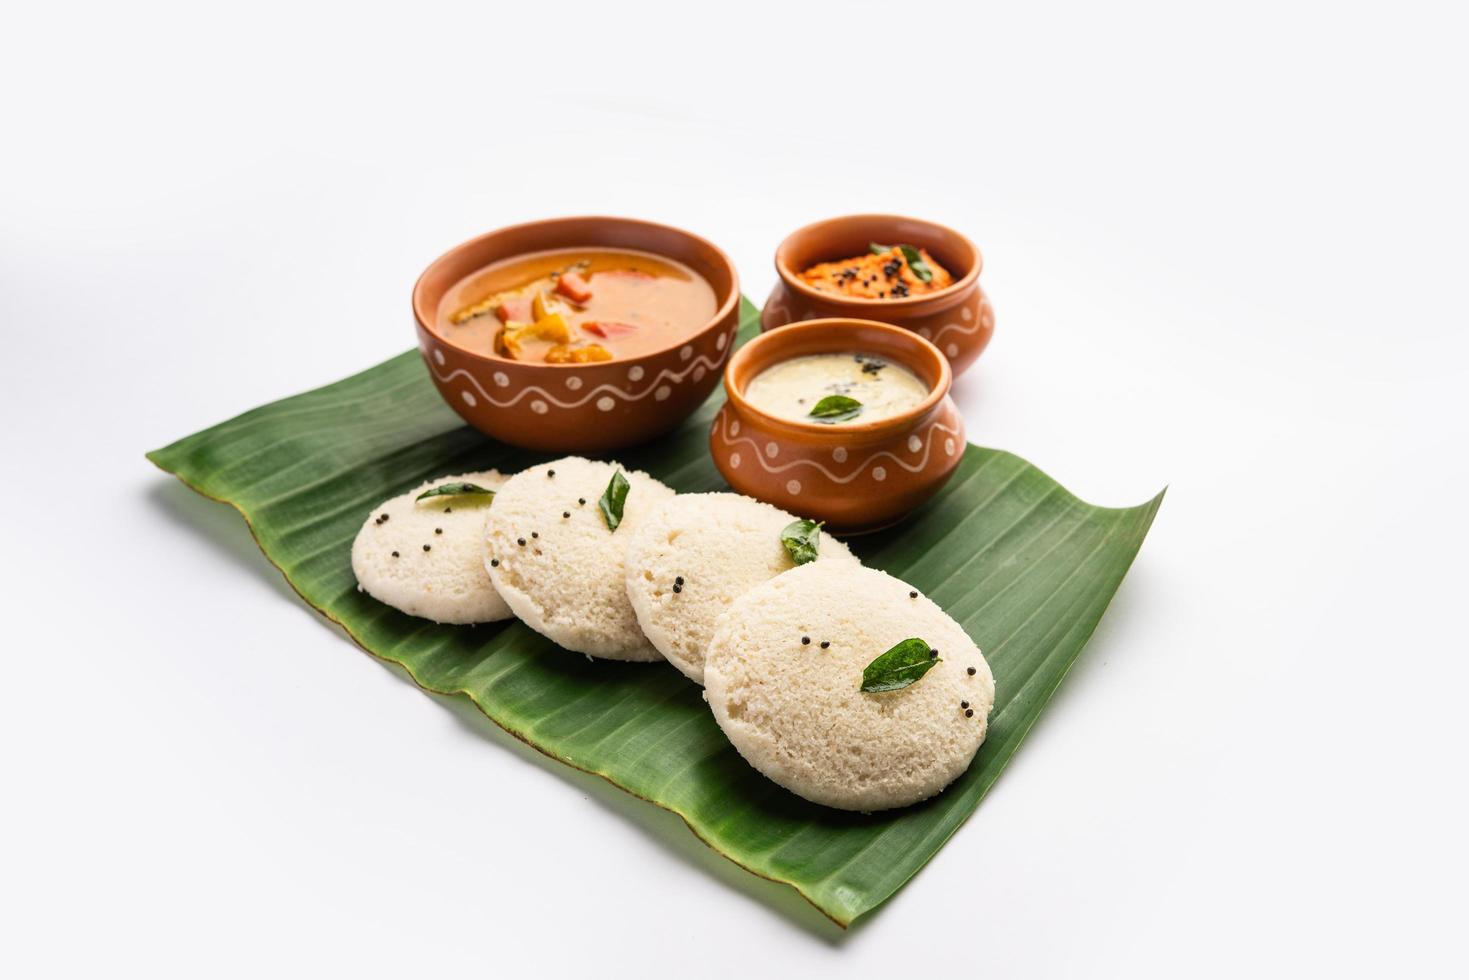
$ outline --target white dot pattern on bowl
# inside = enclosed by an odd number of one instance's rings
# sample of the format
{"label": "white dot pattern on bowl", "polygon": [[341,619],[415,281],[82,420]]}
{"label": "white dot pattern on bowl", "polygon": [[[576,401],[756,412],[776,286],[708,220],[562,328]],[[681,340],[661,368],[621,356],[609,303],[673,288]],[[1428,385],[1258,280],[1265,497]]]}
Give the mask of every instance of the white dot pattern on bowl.
{"label": "white dot pattern on bowl", "polygon": [[735,452],[730,455],[729,460],[730,466],[733,468],[738,468],[741,464],[741,456],[739,452]]}
{"label": "white dot pattern on bowl", "polygon": [[671,394],[671,390],[668,385],[661,386],[655,391],[654,396],[657,401],[662,401],[667,399]]}
{"label": "white dot pattern on bowl", "polygon": [[910,452],[917,453],[922,449],[923,444],[917,435],[910,435],[907,441],[907,447]]}
{"label": "white dot pattern on bowl", "polygon": [[574,391],[579,390],[583,384],[582,378],[573,375],[573,376],[567,378],[565,383],[568,389]]}
{"label": "white dot pattern on bowl", "polygon": [[832,453],[834,461],[838,463],[844,463],[848,457],[848,450],[844,447],[835,447]]}
{"label": "white dot pattern on bowl", "polygon": [[773,441],[771,441],[766,443],[765,450],[766,457],[775,458],[779,452],[779,446]]}
{"label": "white dot pattern on bowl", "polygon": [[801,484],[798,480],[792,479],[787,482],[786,487],[787,492],[793,495],[799,495],[801,488]]}
{"label": "white dot pattern on bowl", "polygon": [[546,414],[549,407],[545,401],[538,399],[531,401],[530,406],[533,412],[537,414]]}
{"label": "white dot pattern on bowl", "polygon": [[609,396],[603,396],[597,400],[596,407],[603,412],[610,412],[615,406],[615,400]]}
{"label": "white dot pattern on bowl", "polygon": [[510,382],[508,377],[504,372],[496,371],[493,375],[492,381],[499,387],[508,387]]}
{"label": "white dot pattern on bowl", "polygon": [[477,404],[477,400],[472,392],[466,390],[461,392],[461,397],[467,406],[474,408]]}
{"label": "white dot pattern on bowl", "polygon": [[885,480],[887,475],[886,469],[881,466],[875,466],[872,471],[872,476],[874,480],[881,482]]}
{"label": "white dot pattern on bowl", "polygon": [[640,366],[634,365],[628,371],[627,377],[631,381],[636,382],[641,380],[644,375],[644,369]]}

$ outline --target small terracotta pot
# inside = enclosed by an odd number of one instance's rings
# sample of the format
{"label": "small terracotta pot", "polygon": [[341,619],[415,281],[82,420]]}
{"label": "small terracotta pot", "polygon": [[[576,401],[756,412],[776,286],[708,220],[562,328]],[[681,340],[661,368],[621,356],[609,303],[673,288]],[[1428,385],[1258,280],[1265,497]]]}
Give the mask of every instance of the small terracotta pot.
{"label": "small terracotta pot", "polygon": [[[775,259],[779,280],[762,310],[761,329],[768,331],[796,321],[828,317],[849,317],[875,320],[903,327],[934,343],[948,359],[956,377],[968,368],[986,347],[994,331],[994,312],[978,282],[983,262],[979,249],[964,235],[943,225],[912,218],[889,215],[851,215],[810,224],[792,233],[778,247]],[[865,254],[871,243],[908,244],[924,248],[955,277],[951,285],[937,292],[898,299],[850,298],[817,291],[800,279],[800,272],[814,264]]]}
{"label": "small terracotta pot", "polygon": [[[732,349],[738,325],[739,283],[730,257],[707,240],[676,228],[633,219],[606,217],[573,217],[539,221],[500,229],[461,244],[434,261],[415,283],[412,300],[420,349],[440,396],[469,424],[497,440],[526,449],[557,453],[610,451],[643,442],[676,426],[701,404],[719,381],[720,371]],[[442,297],[457,281],[492,262],[535,251],[580,247],[620,247],[646,251],[681,261],[709,280],[719,304],[711,321],[656,352],[587,365],[522,362],[471,352],[453,345],[431,331]]]}
{"label": "small terracotta pot", "polygon": [[[964,423],[949,394],[953,376],[949,363],[933,344],[898,327],[867,320],[820,318],[763,334],[740,349],[725,368],[724,381],[728,399],[714,420],[709,440],[716,467],[734,489],[808,518],[824,520],[832,531],[852,533],[874,530],[892,524],[935,494],[956,470],[965,449]],[[907,413],[865,424],[833,425],[780,419],[755,408],[742,396],[748,381],[770,366],[797,356],[834,352],[869,352],[909,368],[931,388],[927,399]]]}

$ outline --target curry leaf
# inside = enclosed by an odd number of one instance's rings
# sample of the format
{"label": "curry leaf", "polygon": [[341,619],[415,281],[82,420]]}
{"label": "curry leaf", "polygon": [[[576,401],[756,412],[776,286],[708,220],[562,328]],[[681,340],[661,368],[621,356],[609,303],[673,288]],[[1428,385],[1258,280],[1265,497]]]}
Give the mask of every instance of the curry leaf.
{"label": "curry leaf", "polygon": [[832,424],[853,419],[861,413],[863,406],[861,402],[844,395],[829,395],[820,399],[810,411],[809,416],[824,424]]}
{"label": "curry leaf", "polygon": [[794,562],[798,565],[814,561],[819,557],[820,529],[823,522],[816,522],[805,519],[798,519],[785,527],[780,534],[780,541]]}
{"label": "curry leaf", "polygon": [[927,264],[918,248],[909,244],[900,244],[895,246],[883,245],[874,242],[869,245],[871,253],[881,255],[895,249],[899,250],[916,277],[921,281],[926,283],[931,281],[933,277],[932,268]]}
{"label": "curry leaf", "polygon": [[932,281],[933,275],[931,267],[926,263],[918,249],[910,245],[900,245],[898,247],[904,256],[910,268],[919,280],[926,283]]}
{"label": "curry leaf", "polygon": [[605,491],[599,500],[599,507],[610,532],[615,532],[622,521],[625,503],[630,486],[621,469],[617,469],[614,473]]}
{"label": "curry leaf", "polygon": [[493,497],[495,492],[472,483],[464,482],[454,482],[440,485],[422,493],[416,497],[416,502],[429,498],[441,496],[480,495]]}
{"label": "curry leaf", "polygon": [[934,666],[942,661],[923,639],[914,637],[903,640],[873,660],[864,670],[860,690],[865,693],[877,693],[893,691],[908,687],[922,677]]}

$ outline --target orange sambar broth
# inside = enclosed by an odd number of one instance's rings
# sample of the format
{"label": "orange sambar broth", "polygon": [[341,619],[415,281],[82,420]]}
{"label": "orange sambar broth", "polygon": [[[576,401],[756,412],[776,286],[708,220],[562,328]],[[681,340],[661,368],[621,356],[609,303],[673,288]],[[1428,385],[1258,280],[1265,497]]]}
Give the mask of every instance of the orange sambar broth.
{"label": "orange sambar broth", "polygon": [[[434,332],[451,345],[482,355],[504,357],[495,342],[504,324],[494,309],[455,324],[454,314],[492,298],[528,299],[541,290],[568,322],[571,347],[601,345],[616,359],[629,358],[663,349],[704,327],[718,310],[714,288],[691,268],[672,259],[640,251],[604,248],[600,249],[563,249],[527,254],[493,263],[465,277],[447,291],[437,310]],[[592,293],[582,304],[556,291],[555,276],[571,270],[584,279]],[[541,363],[554,343],[540,339],[525,342],[519,360]]]}

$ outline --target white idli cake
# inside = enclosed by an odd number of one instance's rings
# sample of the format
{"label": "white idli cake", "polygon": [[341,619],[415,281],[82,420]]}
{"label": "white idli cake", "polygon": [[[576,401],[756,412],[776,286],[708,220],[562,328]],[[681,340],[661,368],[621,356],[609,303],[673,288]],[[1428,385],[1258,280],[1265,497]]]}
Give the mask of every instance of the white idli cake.
{"label": "white idli cake", "polygon": [[495,470],[440,477],[381,504],[372,511],[353,543],[351,562],[360,589],[376,599],[403,612],[445,624],[474,624],[506,619],[513,615],[486,575],[483,560],[483,534],[492,496],[472,493],[417,498],[424,492],[453,484],[469,484],[492,492],[500,488],[508,479]]}
{"label": "white idli cake", "polygon": [[769,778],[807,800],[841,809],[871,811],[910,805],[934,795],[965,771],[984,739],[994,696],[993,676],[980,651],[956,621],[901,580],[852,562],[813,562],[772,578],[734,601],[718,621],[705,661],[706,697],[721,728],[748,762]]}
{"label": "white idli cake", "polygon": [[[733,601],[755,586],[797,566],[797,562],[782,540],[782,533],[799,519],[783,510],[743,495],[728,493],[681,494],[663,504],[636,528],[628,544],[625,563],[627,593],[643,633],[666,659],[695,682],[703,683],[705,653],[717,619]],[[845,544],[809,525],[808,542],[816,544],[815,556],[801,555],[804,560],[856,562]]]}
{"label": "white idli cake", "polygon": [[[514,613],[530,627],[567,649],[607,659],[649,661],[661,659],[639,627],[624,584],[624,553],[639,524],[675,492],[643,472],[623,470],[618,464],[568,457],[527,469],[509,480],[498,493],[485,526],[485,562],[493,583]],[[620,503],[616,492],[614,477],[619,474],[623,480]]]}

